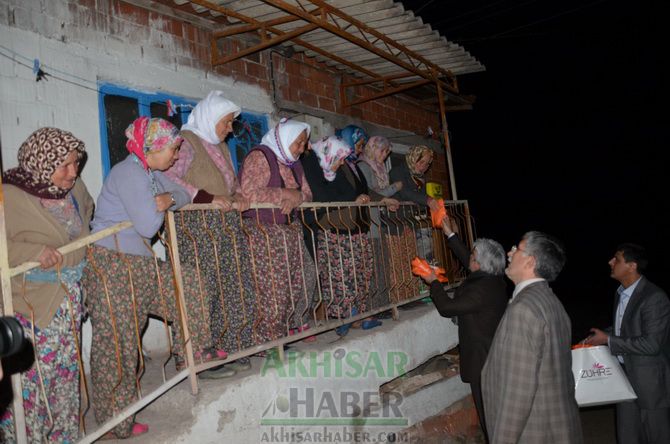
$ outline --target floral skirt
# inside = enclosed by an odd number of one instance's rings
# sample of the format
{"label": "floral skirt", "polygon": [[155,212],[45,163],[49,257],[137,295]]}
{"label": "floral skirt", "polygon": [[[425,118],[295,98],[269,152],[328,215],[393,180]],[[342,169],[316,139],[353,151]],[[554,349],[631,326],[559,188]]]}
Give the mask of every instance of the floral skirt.
{"label": "floral skirt", "polygon": [[372,286],[372,278],[375,267],[370,240],[367,234],[339,234],[328,231],[319,231],[318,240],[317,258],[319,271],[322,302],[326,307],[328,316],[334,318],[347,318],[354,309],[359,313],[365,312],[369,304],[369,298]]}
{"label": "floral skirt", "polygon": [[420,279],[411,273],[411,260],[417,256],[417,242],[414,232],[406,226],[400,235],[391,235],[386,237],[390,252],[389,272],[391,285],[391,302],[398,302],[419,295]]}
{"label": "floral skirt", "polygon": [[[32,350],[37,349],[35,355],[37,362],[32,364],[28,371],[21,375],[28,442],[33,443],[49,442],[60,443],[72,443],[78,440],[79,434],[80,392],[80,369],[76,343],[79,339],[82,314],[81,291],[78,284],[69,284],[67,296],[46,328],[40,329],[35,326],[35,335],[33,339],[31,322],[19,313],[15,315],[24,328],[32,343]],[[0,418],[0,442],[9,443],[16,441],[12,410],[8,409]]]}
{"label": "floral skirt", "polygon": [[[97,423],[103,423],[138,399],[139,379],[143,371],[141,357],[141,335],[151,313],[173,323],[172,351],[179,356],[184,356],[184,333],[177,308],[171,263],[144,256],[124,254],[100,246],[91,246],[88,251],[88,263],[81,281],[85,291],[87,308],[92,322],[91,371],[92,402]],[[185,265],[181,267],[189,331],[194,353],[211,347],[211,335],[209,327],[209,300],[205,291],[200,287],[194,270]],[[116,436],[122,438],[130,436],[133,418],[128,418],[113,430]]]}
{"label": "floral skirt", "polygon": [[249,241],[251,257],[251,274],[255,291],[257,295],[256,318],[254,325],[254,333],[257,343],[267,342],[287,335],[291,328],[300,327],[311,319],[311,304],[316,284],[316,273],[314,263],[305,246],[302,229],[298,224],[282,225],[260,223],[247,218],[244,222],[244,231]]}
{"label": "floral skirt", "polygon": [[209,296],[210,305],[209,310],[212,338],[215,347],[233,353],[254,345],[252,330],[255,319],[256,297],[251,272],[251,258],[249,245],[243,231],[239,213],[207,210],[181,211],[175,215],[180,262],[196,269],[198,279],[202,282]]}

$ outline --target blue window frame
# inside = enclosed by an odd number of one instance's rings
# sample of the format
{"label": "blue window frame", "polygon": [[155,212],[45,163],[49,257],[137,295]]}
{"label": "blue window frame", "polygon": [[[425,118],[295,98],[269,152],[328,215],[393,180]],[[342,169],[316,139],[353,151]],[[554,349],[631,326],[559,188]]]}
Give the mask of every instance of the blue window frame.
{"label": "blue window frame", "polygon": [[[105,178],[114,165],[125,158],[127,154],[125,147],[125,129],[136,118],[142,116],[163,118],[170,121],[179,128],[186,122],[193,106],[197,103],[181,97],[163,93],[151,93],[110,84],[100,84],[99,89],[99,96],[100,126],[103,174]],[[240,118],[246,130],[243,135],[238,138],[230,136],[227,141],[229,146],[234,168],[238,171],[246,154],[259,143],[268,128],[267,116],[242,111]],[[172,116],[168,116],[167,100],[172,101],[176,106],[177,112]]]}

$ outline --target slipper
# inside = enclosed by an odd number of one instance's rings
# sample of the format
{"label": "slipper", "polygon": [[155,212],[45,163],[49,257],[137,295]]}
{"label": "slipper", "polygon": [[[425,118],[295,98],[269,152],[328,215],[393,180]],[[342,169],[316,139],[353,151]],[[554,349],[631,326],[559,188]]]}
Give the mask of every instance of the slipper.
{"label": "slipper", "polygon": [[[337,335],[342,337],[347,335],[349,331],[352,326],[352,323],[348,323],[350,324],[345,324],[335,329],[335,331]],[[353,307],[351,310],[351,316],[355,316],[359,314],[357,308]]]}
{"label": "slipper", "polygon": [[372,318],[374,319],[368,319],[363,321],[361,327],[364,330],[366,330],[374,328],[382,325],[382,321]]}
{"label": "slipper", "polygon": [[[148,432],[149,428],[148,424],[134,422],[131,429],[131,435],[128,437],[134,437],[142,435]],[[113,431],[109,431],[99,438],[100,441],[111,440],[115,440],[124,439],[118,437]]]}

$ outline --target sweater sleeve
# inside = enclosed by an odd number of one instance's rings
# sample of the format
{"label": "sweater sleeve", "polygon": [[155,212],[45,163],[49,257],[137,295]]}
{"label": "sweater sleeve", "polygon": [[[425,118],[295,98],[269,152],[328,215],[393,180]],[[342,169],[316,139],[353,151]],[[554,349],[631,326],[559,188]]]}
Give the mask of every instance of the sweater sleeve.
{"label": "sweater sleeve", "polygon": [[270,203],[279,206],[281,202],[281,188],[275,187],[266,187],[269,181],[271,176],[269,165],[265,156],[261,151],[253,151],[245,158],[243,166],[243,174],[241,178],[241,185],[242,193],[250,199],[251,203]]}
{"label": "sweater sleeve", "polygon": [[383,197],[390,197],[394,195],[397,191],[395,185],[391,184],[384,188],[380,188],[376,177],[372,169],[366,162],[360,162],[356,165],[358,165],[360,170],[363,174],[368,184],[368,188],[372,191]]}
{"label": "sweater sleeve", "polygon": [[141,236],[145,238],[150,238],[154,236],[162,224],[164,219],[164,214],[158,211],[154,197],[152,193],[150,181],[145,172],[139,166],[132,164],[125,164],[129,166],[122,171],[119,169],[113,177],[111,173],[107,180],[111,180],[110,186],[114,188],[122,206],[133,226],[134,230]]}

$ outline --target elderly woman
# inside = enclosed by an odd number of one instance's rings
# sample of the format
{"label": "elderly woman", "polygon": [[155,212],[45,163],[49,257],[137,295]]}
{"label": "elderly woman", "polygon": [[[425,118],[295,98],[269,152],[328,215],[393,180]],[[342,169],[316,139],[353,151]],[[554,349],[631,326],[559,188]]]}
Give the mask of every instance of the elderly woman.
{"label": "elderly woman", "polygon": [[[41,267],[25,274],[14,278],[12,284],[15,314],[32,342],[37,362],[33,364],[32,353],[28,352],[28,370],[22,374],[24,408],[29,442],[75,442],[79,437],[80,381],[80,361],[77,353],[82,313],[82,298],[79,282],[84,264],[85,250],[78,250],[63,257],[57,248],[88,235],[94,203],[79,175],[79,163],[84,153],[84,143],[68,132],[55,128],[41,128],[33,133],[21,146],[18,153],[19,167],[8,170],[3,176],[5,201],[5,213],[10,267],[14,267],[24,262],[39,262]],[[0,419],[0,442],[15,442],[12,412],[8,409]],[[15,355],[12,359],[18,359],[23,355]],[[50,417],[45,402],[49,405]]]}
{"label": "elderly woman", "polygon": [[[232,353],[253,345],[252,334],[255,306],[255,294],[251,277],[247,270],[251,269],[250,256],[239,213],[233,210],[243,211],[248,209],[249,201],[242,194],[232,162],[229,149],[225,140],[232,130],[232,121],[240,114],[241,108],[224,97],[222,91],[213,91],[195,106],[180,134],[184,138],[178,159],[165,175],[188,191],[193,203],[215,203],[222,207],[224,215],[217,211],[184,211],[177,216],[179,256],[182,262],[195,266],[197,255],[201,279],[205,280],[210,299],[210,316],[212,340],[216,348]],[[242,358],[233,363],[201,373],[202,378],[210,379],[233,376],[238,371],[248,370],[251,366],[249,358]]]}
{"label": "elderly woman", "polygon": [[[392,303],[418,294],[419,288],[419,280],[411,274],[408,264],[417,253],[415,235],[413,231],[411,209],[404,206],[394,215],[382,214],[381,221],[381,233],[385,240],[381,245],[375,245],[375,250],[383,248],[387,251],[377,256],[384,259],[384,264],[377,273],[389,278],[390,294]],[[398,192],[403,189],[403,182],[399,180],[390,184],[389,175],[384,163],[391,151],[391,142],[383,136],[373,136],[368,141],[363,150],[363,154],[359,157],[357,165],[365,177],[370,189],[380,195],[390,197],[396,197]]]}
{"label": "elderly woman", "polygon": [[316,273],[313,261],[304,244],[301,223],[296,219],[300,216],[295,209],[301,204],[312,200],[312,193],[298,158],[304,151],[309,138],[310,126],[302,122],[283,119],[264,136],[260,145],[251,150],[245,158],[240,174],[242,192],[255,204],[273,204],[281,209],[268,209],[250,210],[244,213],[246,230],[252,251],[252,268],[258,301],[254,331],[260,341],[269,341],[290,333],[294,329],[302,330],[308,327],[309,307],[316,283]]}
{"label": "elderly woman", "polygon": [[[438,204],[436,200],[428,196],[425,191],[426,181],[424,175],[429,168],[432,162],[434,153],[428,146],[418,145],[410,148],[409,152],[405,155],[405,163],[392,168],[390,172],[390,180],[394,182],[399,181],[403,183],[402,189],[397,193],[396,197],[402,201],[411,201],[423,206],[427,206],[434,212],[437,208]],[[417,247],[419,251],[419,255],[429,260],[433,259],[433,252],[432,229],[427,226],[422,228],[416,233]]]}
{"label": "elderly woman", "polygon": [[[129,156],[112,169],[103,185],[92,224],[92,232],[98,232],[123,221],[130,220],[134,226],[97,242],[88,251],[88,263],[82,281],[86,290],[87,304],[92,323],[93,333],[91,349],[91,376],[94,389],[92,399],[96,420],[101,423],[107,420],[137,399],[136,379],[143,370],[137,361],[141,355],[141,335],[149,313],[155,314],[175,323],[173,330],[175,334],[174,351],[183,363],[183,342],[184,332],[176,308],[176,293],[173,286],[172,269],[170,262],[155,261],[149,241],[161,228],[166,210],[175,210],[190,202],[191,198],[187,191],[164,176],[162,172],[170,167],[178,157],[179,148],[182,140],[176,127],[163,119],[140,117],[131,124],[126,131]],[[192,344],[198,361],[226,357],[225,353],[210,350],[211,334],[209,330],[209,303],[207,295],[199,292],[194,270],[183,267],[184,294]],[[133,418],[129,418],[113,430],[113,436],[124,438],[146,432],[149,426],[133,422]]]}

